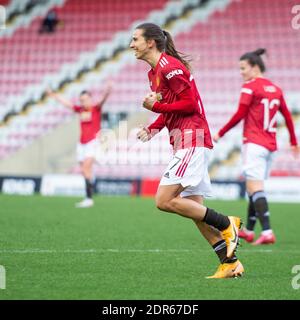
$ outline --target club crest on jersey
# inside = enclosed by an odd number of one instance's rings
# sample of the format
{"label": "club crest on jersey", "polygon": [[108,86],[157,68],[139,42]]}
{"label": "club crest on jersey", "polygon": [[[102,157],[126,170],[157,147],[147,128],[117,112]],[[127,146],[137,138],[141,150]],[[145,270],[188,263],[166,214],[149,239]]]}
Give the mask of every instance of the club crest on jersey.
{"label": "club crest on jersey", "polygon": [[161,101],[162,99],[162,94],[160,93],[156,93],[156,95],[157,101]]}
{"label": "club crest on jersey", "polygon": [[92,117],[92,112],[90,111],[83,111],[82,113],[81,111],[80,118],[82,122],[87,122],[91,121]]}
{"label": "club crest on jersey", "polygon": [[183,73],[184,72],[180,69],[175,69],[177,70],[173,70],[166,75],[166,78],[169,80],[176,75],[182,75]]}

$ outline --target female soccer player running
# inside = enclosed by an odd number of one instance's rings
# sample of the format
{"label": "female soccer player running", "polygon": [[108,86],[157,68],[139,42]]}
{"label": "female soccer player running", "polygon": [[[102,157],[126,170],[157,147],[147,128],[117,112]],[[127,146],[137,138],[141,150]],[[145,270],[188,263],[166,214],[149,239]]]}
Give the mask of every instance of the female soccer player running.
{"label": "female soccer player running", "polygon": [[208,159],[210,150],[213,146],[201,99],[192,75],[189,70],[189,64],[176,50],[170,34],[153,23],[143,23],[135,29],[130,46],[135,52],[136,58],[146,62],[152,67],[148,74],[152,92],[145,97],[143,104],[144,108],[160,114],[155,122],[139,131],[137,137],[143,141],[148,141],[165,126],[169,129],[170,142],[174,150],[174,156],[162,177],[156,196],[156,206],[163,211],[175,213],[193,220],[203,235],[213,247],[219,258],[221,263],[216,273],[209,278],[222,278],[235,277],[244,273],[244,268],[235,255],[235,251],[238,243],[238,232],[241,222],[239,217],[228,217],[203,205],[203,197],[211,194],[211,185],[208,173]]}
{"label": "female soccer player running", "polygon": [[91,207],[95,204],[92,198],[93,194],[93,170],[92,170],[95,159],[97,144],[97,135],[99,134],[101,125],[101,112],[103,105],[111,92],[111,85],[108,85],[101,99],[96,104],[93,100],[90,91],[82,91],[79,97],[80,105],[75,107],[72,102],[66,99],[62,96],[48,89],[48,95],[52,97],[65,106],[77,113],[79,113],[80,119],[81,134],[80,135],[80,141],[77,145],[77,159],[80,164],[81,171],[85,181],[86,198],[76,204],[76,208],[86,208]]}
{"label": "female soccer player running", "polygon": [[297,141],[295,134],[293,122],[281,89],[269,80],[263,77],[265,66],[261,56],[267,51],[264,49],[258,49],[253,52],[248,52],[242,55],[239,62],[240,72],[245,82],[242,87],[238,110],[229,121],[213,138],[216,143],[222,136],[243,119],[244,120],[242,156],[243,160],[243,170],[246,180],[246,188],[249,198],[247,227],[239,232],[239,236],[249,242],[254,242],[254,228],[255,226],[257,217],[262,227],[262,232],[259,237],[253,244],[257,245],[264,244],[271,244],[275,242],[275,236],[270,225],[270,216],[267,199],[264,190],[264,181],[268,176],[271,163],[277,148],[276,141],[276,115],[278,111],[281,112],[284,118],[290,135],[290,143],[293,152],[298,152]]}

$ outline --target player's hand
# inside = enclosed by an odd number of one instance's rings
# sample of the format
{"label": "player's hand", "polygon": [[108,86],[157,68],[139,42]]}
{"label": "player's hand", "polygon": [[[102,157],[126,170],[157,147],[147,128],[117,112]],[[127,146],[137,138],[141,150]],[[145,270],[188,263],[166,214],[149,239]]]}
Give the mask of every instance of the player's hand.
{"label": "player's hand", "polygon": [[296,145],[298,146],[291,146],[291,150],[294,158],[297,159],[299,158],[300,152],[300,146]]}
{"label": "player's hand", "polygon": [[151,135],[149,129],[143,126],[140,126],[140,129],[138,133],[137,134],[137,138],[143,142],[149,141],[151,139]]}
{"label": "player's hand", "polygon": [[219,134],[216,134],[213,136],[213,140],[216,144],[218,142],[220,138]]}
{"label": "player's hand", "polygon": [[112,80],[108,80],[106,84],[106,87],[105,92],[110,93],[112,90],[114,86],[114,84]]}
{"label": "player's hand", "polygon": [[156,92],[152,92],[145,96],[145,97],[143,101],[143,107],[149,110],[152,110],[152,108],[154,104],[154,103],[158,101],[157,99],[157,95]]}

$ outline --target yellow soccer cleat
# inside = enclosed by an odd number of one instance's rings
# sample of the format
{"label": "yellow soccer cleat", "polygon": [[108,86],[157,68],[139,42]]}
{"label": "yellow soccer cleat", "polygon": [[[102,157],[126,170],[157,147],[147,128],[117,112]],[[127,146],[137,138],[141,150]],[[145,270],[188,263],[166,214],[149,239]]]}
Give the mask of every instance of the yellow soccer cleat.
{"label": "yellow soccer cleat", "polygon": [[240,228],[242,223],[240,218],[238,217],[229,216],[230,224],[225,230],[221,231],[221,233],[226,243],[227,249],[227,257],[230,258],[233,254],[238,244],[239,237],[238,236],[238,232]]}
{"label": "yellow soccer cleat", "polygon": [[205,277],[208,279],[213,279],[230,278],[234,278],[242,276],[244,272],[244,268],[240,261],[238,260],[232,263],[224,263],[219,266],[215,274],[211,276]]}

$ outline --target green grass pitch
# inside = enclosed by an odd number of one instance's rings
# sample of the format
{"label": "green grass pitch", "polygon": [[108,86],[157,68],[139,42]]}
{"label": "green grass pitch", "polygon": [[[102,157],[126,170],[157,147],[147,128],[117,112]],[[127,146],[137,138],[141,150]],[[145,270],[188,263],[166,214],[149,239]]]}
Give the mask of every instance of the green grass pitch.
{"label": "green grass pitch", "polygon": [[[155,207],[153,199],[122,197],[95,197],[95,207],[87,209],[75,209],[74,204],[79,198],[47,197],[36,196],[28,197],[0,195],[0,265],[4,266],[6,271],[6,290],[0,290],[0,299],[99,299],[103,300],[122,299],[157,299],[161,300],[172,299],[180,300],[191,299],[201,300],[226,299],[300,299],[300,289],[292,289],[292,279],[296,276],[292,272],[293,265],[300,265],[300,243],[299,239],[300,217],[299,204],[270,204],[272,224],[278,240],[276,244],[256,247],[243,242],[238,251],[238,255],[246,270],[244,277],[237,279],[207,280],[205,276],[213,274],[218,266],[218,259],[192,222],[176,215],[159,212]],[[206,201],[207,205],[227,214],[235,214],[245,218],[246,201]]]}

